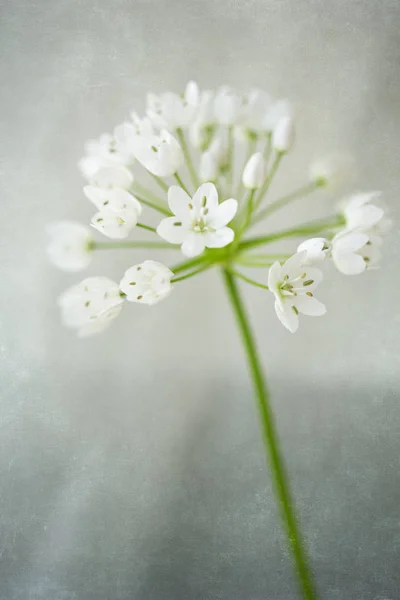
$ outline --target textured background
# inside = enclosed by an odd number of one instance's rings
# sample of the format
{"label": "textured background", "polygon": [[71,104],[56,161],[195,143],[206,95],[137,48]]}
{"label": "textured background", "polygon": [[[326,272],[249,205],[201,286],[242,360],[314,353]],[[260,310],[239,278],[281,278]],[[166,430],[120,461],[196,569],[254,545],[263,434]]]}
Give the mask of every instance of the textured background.
{"label": "textured background", "polygon": [[[400,5],[398,0],[302,0],[176,0],[92,1],[74,0],[8,0],[1,7],[2,131],[0,137],[3,218],[0,223],[1,312],[0,495],[0,600],[295,600],[297,593],[269,485],[245,362],[217,273],[206,274],[180,289],[156,308],[130,306],[104,336],[80,342],[60,327],[55,297],[78,277],[59,273],[46,263],[44,223],[63,217],[88,221],[91,211],[81,192],[82,181],[76,167],[85,141],[121,121],[133,107],[143,111],[146,90],[180,89],[190,77],[204,85],[258,86],[296,101],[298,118],[297,152],[287,160],[273,192],[286,191],[300,184],[311,157],[339,150],[356,156],[355,189],[382,189],[394,217],[399,203],[400,69]],[[245,289],[270,383],[302,524],[306,533],[322,597],[327,600],[394,600],[399,598],[400,411],[399,402],[399,238],[396,226],[388,241],[381,270],[351,279],[332,273],[319,294],[330,305],[326,318],[302,320],[300,331],[293,337],[277,322],[270,297],[251,289]],[[134,259],[128,252],[96,256],[90,273],[118,277]],[[335,197],[324,196],[308,201],[287,217],[291,221],[329,211]],[[174,260],[176,253],[160,258]]]}

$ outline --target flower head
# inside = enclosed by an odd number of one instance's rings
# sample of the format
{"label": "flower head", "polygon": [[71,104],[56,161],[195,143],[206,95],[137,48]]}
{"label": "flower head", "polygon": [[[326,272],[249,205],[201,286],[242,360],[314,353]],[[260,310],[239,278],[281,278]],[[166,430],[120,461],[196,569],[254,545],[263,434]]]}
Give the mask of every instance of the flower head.
{"label": "flower head", "polygon": [[61,309],[63,322],[66,327],[77,329],[78,337],[86,337],[105,330],[120,313],[124,302],[121,297],[118,285],[113,281],[105,277],[90,277],[65,291],[60,297],[58,302]]}
{"label": "flower head", "polygon": [[170,92],[166,92],[159,95],[153,94],[148,94],[147,99],[147,114],[154,126],[159,129],[168,129],[173,130],[179,128],[187,127],[194,119],[199,101],[199,92],[197,84],[192,81],[187,84],[185,92],[183,96]]}
{"label": "flower head", "polygon": [[319,187],[328,187],[332,189],[337,189],[348,179],[351,172],[352,163],[350,159],[341,155],[336,155],[323,158],[319,158],[312,163],[309,170],[309,179]]}
{"label": "flower head", "polygon": [[184,162],[184,158],[182,150],[176,139],[167,131],[163,130],[160,135],[156,135],[145,137],[139,141],[136,150],[136,158],[149,172],[157,176],[162,177],[170,176],[177,172]]}
{"label": "flower head", "polygon": [[161,263],[154,261],[149,260],[128,269],[125,273],[123,278],[120,283],[120,288],[126,295],[128,301],[151,305],[155,304],[170,294],[172,287],[170,282],[173,275],[172,271]]}
{"label": "flower head", "polygon": [[91,179],[100,168],[105,167],[119,165],[129,165],[132,161],[132,157],[130,153],[121,148],[118,148],[117,142],[114,136],[110,134],[104,134],[95,140],[89,140],[85,145],[85,155],[79,163],[79,168],[86,179]]}
{"label": "flower head", "polygon": [[346,230],[353,230],[366,231],[378,225],[384,215],[383,209],[371,203],[371,201],[380,197],[380,192],[370,192],[357,194],[351,197],[346,204],[343,210],[346,222]]}
{"label": "flower head", "polygon": [[337,269],[342,273],[346,275],[354,275],[362,273],[368,268],[376,264],[380,258],[380,248],[382,241],[379,236],[371,236],[366,233],[355,231],[345,231],[336,235],[332,241],[332,259]]}
{"label": "flower head", "polygon": [[293,333],[298,329],[298,317],[299,313],[311,316],[319,316],[325,314],[326,310],[325,305],[316,299],[313,294],[314,291],[322,279],[322,273],[317,269],[303,265],[306,257],[306,253],[298,253],[290,257],[282,266],[279,262],[275,262],[269,270],[268,283],[270,291],[275,295],[275,310],[279,319],[288,330]]}
{"label": "flower head", "polygon": [[65,221],[61,221],[48,225],[47,230],[52,239],[47,248],[48,255],[52,263],[62,270],[74,272],[82,270],[88,267],[92,259],[92,246],[93,242],[92,237],[88,229],[79,223]]}
{"label": "flower head", "polygon": [[113,189],[107,189],[97,188],[93,186],[87,186],[83,189],[85,194],[99,210],[93,217],[91,221],[91,226],[98,230],[104,235],[112,239],[122,239],[128,237],[136,225],[142,210],[141,204],[135,197],[125,190],[117,188]]}
{"label": "flower head", "polygon": [[237,124],[239,122],[242,108],[242,98],[233,90],[228,87],[221,87],[218,91],[215,97],[214,104],[214,111],[215,117],[218,123],[229,126]]}
{"label": "flower head", "polygon": [[181,188],[177,186],[170,187],[168,191],[168,202],[171,210],[175,216],[163,219],[157,229],[157,233],[164,239],[173,244],[180,244],[184,255],[191,257],[201,254],[205,248],[221,248],[232,242],[234,238],[234,231],[226,226],[235,216],[237,209],[237,201],[231,198],[218,205],[218,193],[214,184],[209,182],[201,185],[192,198]]}

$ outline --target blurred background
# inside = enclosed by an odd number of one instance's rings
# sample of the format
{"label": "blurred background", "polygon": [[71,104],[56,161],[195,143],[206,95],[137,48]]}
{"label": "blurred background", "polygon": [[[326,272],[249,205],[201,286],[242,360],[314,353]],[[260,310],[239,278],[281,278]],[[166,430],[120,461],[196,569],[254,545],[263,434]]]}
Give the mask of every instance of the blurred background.
{"label": "blurred background", "polygon": [[[259,87],[295,102],[298,128],[295,152],[286,160],[270,193],[276,197],[302,184],[312,158],[337,152],[353,155],[356,167],[351,189],[382,190],[393,220],[399,211],[400,61],[400,3],[396,0],[302,0],[194,0],[4,1],[1,10],[2,129],[0,138],[3,217],[0,224],[1,315],[0,488],[0,596],[2,600],[267,600],[295,600],[298,596],[269,481],[246,362],[217,271],[180,284],[171,297],[153,309],[130,304],[107,333],[82,341],[61,326],[55,299],[63,290],[85,276],[61,273],[47,263],[45,224],[58,219],[89,221],[92,210],[82,193],[82,179],[76,165],[85,141],[113,128],[134,108],[142,113],[147,91],[181,90],[192,77],[204,88],[227,84],[240,88]],[[352,279],[331,271],[318,296],[328,304],[328,314],[322,319],[302,319],[299,333],[291,336],[275,318],[271,297],[257,289],[244,288],[267,374],[299,514],[323,600],[394,600],[399,597],[400,524],[399,289],[399,237],[396,225],[386,243],[381,269]],[[279,215],[270,225],[280,227],[332,212],[339,195],[322,193]],[[89,272],[118,279],[126,268],[149,254],[116,251],[95,256]],[[152,255],[171,264],[179,259],[179,252]]]}

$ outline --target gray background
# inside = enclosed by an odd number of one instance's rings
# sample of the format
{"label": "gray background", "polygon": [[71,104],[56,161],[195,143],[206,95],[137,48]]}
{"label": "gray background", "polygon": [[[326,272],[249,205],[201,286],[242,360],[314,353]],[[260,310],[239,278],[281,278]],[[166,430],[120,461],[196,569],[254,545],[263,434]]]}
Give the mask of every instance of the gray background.
{"label": "gray background", "polygon": [[[44,224],[57,218],[89,219],[91,210],[81,191],[82,181],[76,166],[85,140],[111,128],[135,107],[141,112],[147,90],[180,89],[190,77],[207,87],[227,83],[240,87],[258,86],[296,101],[299,129],[296,152],[286,162],[272,192],[288,191],[301,183],[311,157],[339,150],[356,156],[355,189],[382,189],[394,218],[399,204],[400,66],[400,5],[398,1],[298,0],[141,1],[13,0],[2,4],[1,45],[2,94],[1,171],[2,185],[1,262],[0,581],[0,600],[185,600],[290,600],[298,598],[268,479],[245,361],[217,273],[210,273],[182,286],[156,308],[128,306],[113,328],[100,337],[80,342],[60,325],[55,300],[60,292],[81,277],[60,273],[46,263]],[[298,334],[292,336],[277,322],[270,297],[257,290],[245,289],[267,373],[296,499],[322,597],[327,600],[400,599],[398,569],[400,555],[399,500],[400,413],[399,402],[399,238],[396,226],[387,242],[381,270],[351,279],[332,272],[320,291],[330,310],[323,319],[303,319]],[[96,256],[89,272],[119,278],[125,268],[145,255],[117,252]],[[331,211],[335,196],[321,194],[271,223],[279,226]],[[158,258],[174,262],[180,255],[172,252]]]}

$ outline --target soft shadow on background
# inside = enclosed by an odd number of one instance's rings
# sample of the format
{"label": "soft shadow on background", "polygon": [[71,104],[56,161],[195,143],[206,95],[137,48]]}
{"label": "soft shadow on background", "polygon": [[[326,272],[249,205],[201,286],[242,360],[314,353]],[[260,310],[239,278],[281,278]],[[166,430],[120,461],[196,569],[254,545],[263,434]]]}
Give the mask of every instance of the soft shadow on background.
{"label": "soft shadow on background", "polygon": [[[297,593],[268,478],[245,362],[217,273],[210,273],[179,287],[167,301],[152,309],[130,305],[105,335],[81,342],[61,327],[55,301],[58,294],[81,277],[59,273],[46,262],[44,224],[63,217],[88,222],[92,211],[82,193],[82,181],[76,166],[86,140],[112,128],[133,110],[143,111],[146,91],[180,90],[191,77],[207,88],[225,83],[242,88],[257,86],[295,102],[298,120],[297,150],[286,162],[271,194],[278,196],[302,183],[309,162],[316,156],[339,151],[355,156],[354,190],[382,189],[393,219],[398,213],[400,178],[398,142],[400,135],[400,6],[398,2],[290,0],[209,1],[32,1],[4,2],[1,10],[2,88],[1,173],[3,213],[0,242],[1,293],[0,512],[0,596],[2,600],[189,600],[296,600]],[[324,600],[395,600],[398,596],[400,467],[398,227],[394,225],[380,270],[350,279],[332,272],[320,290],[329,310],[324,319],[302,319],[300,331],[293,337],[277,322],[270,297],[258,290],[245,290],[272,389],[275,408],[302,523]],[[146,255],[118,252],[95,257],[89,273],[119,278],[123,270]],[[288,224],[330,211],[338,197],[328,194],[307,200],[288,215]],[[165,261],[176,261],[178,253],[153,255]],[[270,225],[282,226],[283,216]]]}

